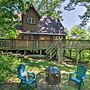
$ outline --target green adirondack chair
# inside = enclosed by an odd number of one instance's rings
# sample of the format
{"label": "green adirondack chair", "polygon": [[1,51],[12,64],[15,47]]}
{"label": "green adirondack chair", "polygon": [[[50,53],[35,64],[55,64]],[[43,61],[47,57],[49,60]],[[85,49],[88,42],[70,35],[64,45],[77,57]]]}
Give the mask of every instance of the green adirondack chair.
{"label": "green adirondack chair", "polygon": [[[24,85],[26,89],[26,90],[30,89],[29,90],[32,90],[30,88],[34,85],[36,86],[36,75],[35,74],[31,72],[27,72],[26,69],[26,65],[24,64],[20,64],[17,69],[18,75],[18,77],[20,80],[19,88],[21,85]],[[28,77],[30,74],[31,77],[30,78]]]}
{"label": "green adirondack chair", "polygon": [[[75,82],[78,86],[78,90],[81,90],[81,86],[84,85],[84,80],[86,77],[86,73],[87,69],[84,64],[80,64],[82,65],[77,66],[77,68],[75,72],[70,72],[69,75],[69,83],[71,81]],[[75,74],[75,76],[71,75],[74,74]]]}

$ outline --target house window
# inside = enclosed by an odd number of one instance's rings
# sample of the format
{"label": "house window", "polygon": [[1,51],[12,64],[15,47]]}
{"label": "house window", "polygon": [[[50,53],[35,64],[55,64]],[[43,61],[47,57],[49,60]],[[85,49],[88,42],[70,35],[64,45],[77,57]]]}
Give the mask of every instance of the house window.
{"label": "house window", "polygon": [[27,23],[30,24],[35,24],[35,18],[27,18]]}

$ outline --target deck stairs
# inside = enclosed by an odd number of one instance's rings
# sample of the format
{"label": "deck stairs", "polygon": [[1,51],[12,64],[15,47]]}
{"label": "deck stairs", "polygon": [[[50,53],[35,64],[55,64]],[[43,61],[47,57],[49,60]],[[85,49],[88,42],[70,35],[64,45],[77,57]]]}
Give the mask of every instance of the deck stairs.
{"label": "deck stairs", "polygon": [[52,58],[53,60],[53,57],[57,56],[58,45],[60,45],[62,39],[60,38],[58,38],[58,40],[54,42],[53,43],[50,47],[47,48],[45,52],[46,54],[46,58],[51,60]]}

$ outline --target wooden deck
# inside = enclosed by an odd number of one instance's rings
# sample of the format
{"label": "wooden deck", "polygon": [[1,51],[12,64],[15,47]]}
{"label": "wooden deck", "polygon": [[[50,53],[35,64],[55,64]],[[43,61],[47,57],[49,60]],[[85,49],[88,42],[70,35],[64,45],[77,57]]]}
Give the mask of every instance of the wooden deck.
{"label": "wooden deck", "polygon": [[[37,41],[33,40],[29,40],[15,39],[0,39],[0,50],[39,50],[46,49],[52,45],[54,43],[59,41],[56,40],[52,41],[46,40],[42,40],[38,41],[37,39]],[[64,41],[60,41],[59,43],[60,47],[64,48],[73,49],[77,49],[75,48],[80,49],[89,49],[90,51],[90,40],[68,40]]]}

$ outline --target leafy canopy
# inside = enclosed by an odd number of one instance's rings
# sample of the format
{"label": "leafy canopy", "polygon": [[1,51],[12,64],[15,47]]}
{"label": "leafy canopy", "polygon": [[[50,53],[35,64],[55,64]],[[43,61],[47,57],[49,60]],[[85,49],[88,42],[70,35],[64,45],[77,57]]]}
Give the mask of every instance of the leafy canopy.
{"label": "leafy canopy", "polygon": [[16,18],[17,18],[14,12],[15,8],[14,7],[16,2],[14,2],[18,0],[12,1],[14,0],[0,0],[0,38],[16,38],[18,34],[18,32],[16,32],[16,27],[15,29],[16,23],[14,20]]}

